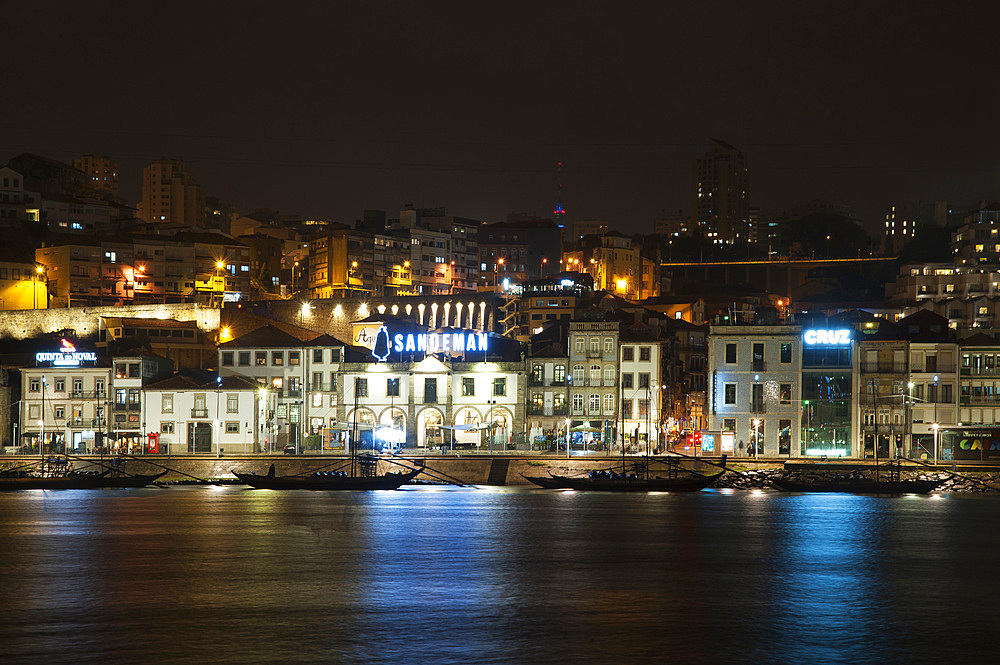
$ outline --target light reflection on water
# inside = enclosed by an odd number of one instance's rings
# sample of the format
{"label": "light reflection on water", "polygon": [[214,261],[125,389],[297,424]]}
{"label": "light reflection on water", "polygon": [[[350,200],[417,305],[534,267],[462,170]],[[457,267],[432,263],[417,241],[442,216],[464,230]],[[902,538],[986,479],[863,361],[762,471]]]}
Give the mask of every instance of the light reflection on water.
{"label": "light reflection on water", "polygon": [[998,586],[992,565],[1000,540],[996,524],[1000,500],[971,497],[883,497],[711,491],[691,494],[608,494],[497,489],[407,489],[396,492],[347,493],[271,492],[234,488],[0,493],[3,582],[0,588],[2,662],[400,662],[404,663],[825,662],[961,662],[991,659],[992,609]]}

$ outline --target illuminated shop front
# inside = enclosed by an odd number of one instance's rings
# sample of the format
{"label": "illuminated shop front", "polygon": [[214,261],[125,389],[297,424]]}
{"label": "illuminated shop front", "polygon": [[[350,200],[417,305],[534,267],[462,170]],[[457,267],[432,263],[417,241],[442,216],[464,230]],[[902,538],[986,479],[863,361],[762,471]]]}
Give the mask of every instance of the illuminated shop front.
{"label": "illuminated shop front", "polygon": [[852,364],[852,331],[848,329],[836,330],[806,330],[803,335],[801,390],[801,422],[800,455],[807,456],[847,457],[855,455],[853,414],[854,376]]}

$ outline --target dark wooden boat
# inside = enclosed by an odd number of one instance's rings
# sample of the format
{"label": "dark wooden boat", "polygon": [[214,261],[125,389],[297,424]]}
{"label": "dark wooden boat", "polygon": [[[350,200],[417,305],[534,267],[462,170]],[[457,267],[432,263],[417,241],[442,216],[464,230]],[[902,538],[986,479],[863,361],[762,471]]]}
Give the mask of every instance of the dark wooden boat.
{"label": "dark wooden boat", "polygon": [[575,477],[552,475],[548,478],[522,476],[533,483],[546,489],[570,489],[588,491],[638,492],[663,491],[678,492],[699,491],[709,486],[724,474],[725,469],[711,475],[704,475],[693,473],[687,476],[669,478],[657,477],[643,477],[632,474],[597,474],[590,477]]}
{"label": "dark wooden boat", "polygon": [[937,488],[942,482],[934,480],[879,480],[864,478],[847,478],[826,480],[800,481],[779,478],[775,478],[771,481],[778,489],[791,492],[832,492],[870,494],[927,494]]}
{"label": "dark wooden boat", "polygon": [[355,476],[331,472],[317,472],[309,475],[275,476],[273,464],[266,476],[253,473],[241,473],[234,470],[232,472],[240,481],[256,489],[290,490],[295,489],[320,490],[394,490],[407,483],[421,473],[421,468],[404,473],[390,473],[368,476]]}
{"label": "dark wooden boat", "polygon": [[133,474],[115,475],[111,474],[103,476],[101,488],[140,488],[151,484],[167,473],[165,469],[163,472],[152,474]]}
{"label": "dark wooden boat", "polygon": [[530,482],[544,489],[558,489],[569,488],[563,477],[549,475],[540,477],[530,476],[525,476],[522,472],[521,477]]}
{"label": "dark wooden boat", "polygon": [[55,476],[35,475],[27,473],[21,474],[6,474],[0,477],[0,490],[26,490],[33,489],[52,490],[75,489],[95,489],[103,487],[103,483],[108,472],[107,471],[100,473],[72,472],[63,475]]}

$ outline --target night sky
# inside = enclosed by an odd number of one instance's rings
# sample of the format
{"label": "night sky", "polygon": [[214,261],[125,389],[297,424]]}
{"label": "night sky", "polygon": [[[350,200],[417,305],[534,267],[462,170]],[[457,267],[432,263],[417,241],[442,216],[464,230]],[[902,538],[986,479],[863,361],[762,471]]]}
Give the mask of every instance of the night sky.
{"label": "night sky", "polygon": [[205,189],[246,213],[257,207],[350,222],[366,207],[396,211],[404,204],[445,207],[453,214],[498,221],[511,211],[549,216],[557,195],[556,162],[563,161],[563,202],[570,219],[605,219],[630,232],[645,231],[662,211],[689,213],[691,166],[714,136],[745,150],[751,167],[751,204],[769,209],[816,197],[851,205],[871,229],[887,202],[945,197],[955,205],[1000,197],[1000,36],[997,3],[830,2],[688,3],[532,3],[351,2],[93,3],[16,3],[4,7],[0,163],[25,150],[68,161],[82,153],[105,153],[119,162],[123,197],[138,202],[142,166],[163,155],[185,159]]}

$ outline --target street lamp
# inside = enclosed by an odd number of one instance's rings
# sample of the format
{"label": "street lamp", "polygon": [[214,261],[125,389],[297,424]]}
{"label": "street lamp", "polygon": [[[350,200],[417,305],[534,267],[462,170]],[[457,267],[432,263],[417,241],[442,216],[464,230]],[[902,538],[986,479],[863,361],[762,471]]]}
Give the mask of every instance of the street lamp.
{"label": "street lamp", "polygon": [[222,381],[221,376],[217,376],[216,402],[217,410],[215,422],[216,429],[217,451],[217,458],[221,458],[221,432],[220,409],[220,405],[221,385]]}
{"label": "street lamp", "polygon": [[[225,261],[220,259],[216,261],[216,276],[215,285],[213,285],[213,293],[214,295],[215,287],[221,280],[221,272],[225,267]],[[220,313],[221,313],[223,297],[220,294],[219,299],[219,303]],[[221,291],[224,293],[225,288],[224,282],[223,282]]]}
{"label": "street lamp", "polygon": [[37,309],[37,285],[39,276],[44,273],[45,269],[43,266],[38,265],[35,270],[36,274],[35,278],[32,285],[33,297],[33,309]]}
{"label": "street lamp", "polygon": [[754,454],[755,460],[759,459],[759,450],[760,446],[759,437],[759,426],[761,422],[760,419],[754,419],[753,423],[754,427],[753,438],[754,450]]}
{"label": "street lamp", "polygon": [[939,424],[935,421],[932,425],[933,431],[933,444],[934,448],[933,455],[933,462],[936,467],[937,463],[938,437]]}
{"label": "street lamp", "polygon": [[571,422],[570,418],[565,420],[566,428],[566,441],[567,459],[570,459],[570,428]]}
{"label": "street lamp", "polygon": [[494,282],[495,291],[499,292],[498,279],[498,275],[499,267],[504,265],[505,261],[504,257],[499,257],[495,266],[495,284]]}

